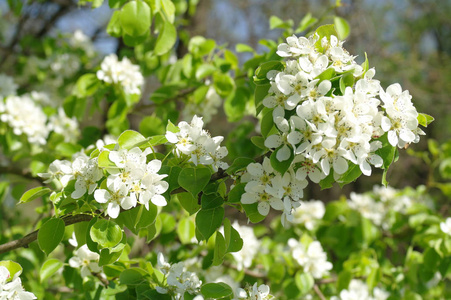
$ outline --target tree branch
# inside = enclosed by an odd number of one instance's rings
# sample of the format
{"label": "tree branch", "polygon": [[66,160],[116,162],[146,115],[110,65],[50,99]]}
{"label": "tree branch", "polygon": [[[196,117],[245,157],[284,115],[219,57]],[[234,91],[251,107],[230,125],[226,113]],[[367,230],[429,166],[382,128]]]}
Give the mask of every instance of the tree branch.
{"label": "tree branch", "polygon": [[[16,240],[0,245],[0,254],[3,253],[8,252],[15,249],[23,247],[27,248],[29,244],[36,240],[38,235],[39,230],[36,230],[31,233],[27,235],[20,239]],[[86,221],[90,221],[93,217],[92,215],[84,214],[78,214],[80,215],[75,215],[63,217],[62,220],[64,221],[66,226]]]}
{"label": "tree branch", "polygon": [[313,287],[313,288],[315,292],[321,300],[326,300],[325,296],[323,294],[319,288],[317,284],[316,283]]}
{"label": "tree branch", "polygon": [[12,174],[20,176],[27,179],[37,181],[43,185],[46,185],[43,179],[38,177],[34,177],[31,173],[22,171],[22,170],[17,169],[12,166],[0,166],[0,174]]}

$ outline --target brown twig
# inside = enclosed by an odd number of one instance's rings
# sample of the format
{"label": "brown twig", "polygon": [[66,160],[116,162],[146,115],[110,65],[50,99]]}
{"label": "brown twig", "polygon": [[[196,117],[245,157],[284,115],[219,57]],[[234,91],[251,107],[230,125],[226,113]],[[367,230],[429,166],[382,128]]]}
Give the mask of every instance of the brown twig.
{"label": "brown twig", "polygon": [[316,283],[313,287],[313,288],[315,292],[321,300],[326,300],[325,296],[324,295],[319,288],[317,284]]}
{"label": "brown twig", "polygon": [[[20,239],[16,240],[0,245],[0,254],[19,248],[24,247],[26,248],[29,244],[36,240],[38,235],[39,230],[36,230],[31,233],[27,235]],[[78,214],[80,215],[67,216],[62,218],[66,226],[86,221],[90,221],[93,217],[92,215],[84,214]]]}

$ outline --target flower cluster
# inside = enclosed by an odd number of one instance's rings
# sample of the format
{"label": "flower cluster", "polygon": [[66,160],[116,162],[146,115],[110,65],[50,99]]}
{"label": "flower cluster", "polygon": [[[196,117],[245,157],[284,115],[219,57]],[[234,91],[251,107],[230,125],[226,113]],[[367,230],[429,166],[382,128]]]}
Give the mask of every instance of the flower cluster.
{"label": "flower cluster", "polygon": [[319,241],[312,241],[307,247],[303,244],[292,238],[288,239],[288,245],[290,249],[292,256],[297,262],[299,265],[303,267],[305,273],[310,273],[314,278],[318,279],[328,274],[328,273],[333,267],[332,263],[327,261],[327,255],[324,251]]}
{"label": "flower cluster", "polygon": [[322,219],[325,213],[325,207],[323,202],[318,200],[311,200],[309,201],[299,201],[300,206],[294,209],[292,213],[292,217],[289,221],[294,224],[300,224],[304,226],[308,230],[313,230],[315,227],[318,221]]}
{"label": "flower cluster", "polygon": [[282,219],[282,223],[285,227],[287,221],[293,220],[292,210],[299,206],[299,201],[303,196],[303,189],[308,185],[305,179],[298,179],[295,173],[291,170],[283,175],[273,169],[269,159],[265,157],[262,164],[258,163],[252,163],[247,166],[246,173],[241,177],[241,181],[247,183],[245,187],[245,192],[241,197],[241,203],[248,204],[258,203],[258,212],[265,217],[269,212],[271,206],[273,209],[283,211]]}
{"label": "flower cluster", "polygon": [[238,295],[238,299],[259,300],[265,300],[276,299],[270,294],[270,290],[269,286],[263,284],[259,286],[258,285],[257,283],[253,283],[255,284],[251,287],[244,289],[239,289]]}
{"label": "flower cluster", "polygon": [[368,287],[363,281],[356,279],[352,279],[349,285],[348,289],[342,290],[339,295],[339,297],[335,296],[332,297],[331,300],[353,300],[357,299],[374,300],[386,300],[390,295],[388,292],[380,288],[376,287],[373,290],[372,297]]}
{"label": "flower cluster", "polygon": [[97,202],[107,204],[107,214],[113,218],[117,218],[121,208],[126,210],[134,207],[139,203],[145,206],[148,211],[150,201],[155,205],[160,206],[164,206],[168,203],[162,194],[170,187],[166,181],[161,180],[168,176],[158,174],[162,164],[160,160],[154,159],[147,163],[147,155],[153,151],[149,148],[143,151],[137,147],[128,150],[122,149],[115,151],[109,151],[108,156],[115,166],[107,168],[108,175],[106,183],[108,189],[99,189],[95,191],[94,197]]}
{"label": "flower cluster", "polygon": [[157,263],[159,268],[166,278],[166,285],[163,287],[158,285],[156,289],[158,293],[165,294],[170,293],[174,295],[175,299],[182,299],[185,292],[194,295],[198,294],[200,291],[200,287],[202,283],[199,279],[196,274],[188,271],[187,272],[183,262],[179,262],[172,265],[165,261],[164,257],[162,253],[158,253],[157,259]]}
{"label": "flower cluster", "polygon": [[182,155],[186,155],[190,157],[190,161],[197,165],[199,164],[212,166],[213,170],[217,171],[219,168],[224,169],[228,169],[228,164],[222,161],[221,160],[229,153],[226,147],[220,145],[224,138],[221,136],[212,137],[203,127],[204,123],[201,117],[194,116],[190,124],[184,121],[178,123],[178,132],[167,131],[165,135],[168,141],[168,142],[176,145],[175,151],[178,156]]}
{"label": "flower cluster", "polygon": [[19,277],[20,273],[16,273],[12,280],[10,277],[10,272],[5,266],[0,266],[0,299],[12,299],[17,300],[15,299],[25,300],[38,299],[33,293],[25,291],[22,285],[21,279]]}
{"label": "flower cluster", "polygon": [[93,273],[102,273],[102,267],[99,267],[98,263],[100,258],[99,254],[89,250],[87,245],[83,245],[82,247],[78,248],[75,252],[74,256],[70,258],[68,262],[70,267],[78,269],[80,268],[82,278],[90,275]]}
{"label": "flower cluster", "polygon": [[[343,47],[343,43],[333,35],[319,39],[318,35],[313,35],[308,38],[288,37],[286,43],[279,45],[277,54],[288,59],[284,71],[269,71],[267,76],[271,84],[268,95],[263,101],[263,105],[272,110],[273,120],[280,133],[266,137],[265,144],[268,148],[276,148],[278,161],[286,161],[294,154],[297,161],[307,164],[309,170],[318,174],[320,170],[326,177],[333,170],[336,179],[346,172],[350,164],[358,165],[363,174],[371,175],[371,165],[381,168],[383,161],[376,151],[383,146],[380,137],[388,131],[388,140],[392,146],[404,147],[406,143],[417,142],[422,131],[418,129],[417,112],[411,101],[408,91],[403,91],[399,84],[390,85],[385,92],[378,81],[374,79],[375,69],[365,71]],[[315,174],[313,181],[317,183],[320,178]]]}
{"label": "flower cluster", "polygon": [[[403,91],[399,84],[390,85],[385,92],[377,79],[373,79],[376,70],[363,68],[354,61],[355,57],[349,54],[343,47],[343,42],[332,35],[319,38],[318,33],[307,38],[287,37],[287,43],[279,44],[277,54],[287,59],[281,71],[271,70],[265,74],[271,85],[266,96],[261,102],[270,118],[264,117],[262,128],[274,125],[276,133],[272,129],[265,138],[264,145],[274,151],[270,161],[266,159],[262,164],[250,164],[242,181],[247,183],[241,201],[244,205],[258,202],[258,212],[266,217],[270,207],[283,211],[282,225],[293,219],[293,210],[300,206],[299,200],[303,195],[302,190],[307,184],[307,177],[313,182],[318,183],[328,176],[339,182],[346,182],[345,173],[351,168],[357,167],[364,175],[371,176],[372,166],[382,167],[384,162],[378,151],[383,147],[404,147],[406,143],[419,142],[419,134],[424,134],[418,127],[418,114],[412,103],[408,91]],[[284,166],[281,170],[282,174],[273,169],[279,164]]]}
{"label": "flower cluster", "polygon": [[389,218],[389,212],[392,211],[402,214],[406,214],[408,210],[413,204],[415,202],[415,198],[410,196],[405,193],[400,194],[398,190],[388,187],[375,186],[372,193],[359,194],[351,192],[348,202],[349,207],[357,211],[365,218],[370,219],[376,226],[381,226],[385,229],[389,229],[391,225]]}
{"label": "flower cluster", "polygon": [[131,63],[129,59],[124,57],[120,62],[115,54],[111,54],[106,56],[101,64],[101,69],[97,71],[97,77],[98,79],[110,84],[118,84],[123,87],[125,93],[130,94],[141,94],[141,87],[144,83],[144,79],[140,71],[139,66]]}
{"label": "flower cluster", "polygon": [[46,144],[46,140],[51,132],[54,132],[63,135],[66,142],[73,142],[78,138],[79,134],[78,122],[73,118],[67,117],[63,109],[59,108],[58,112],[49,117],[45,114],[42,106],[38,104],[45,94],[35,92],[30,94],[25,94],[21,96],[8,96],[4,101],[0,101],[0,121],[9,125],[15,135],[20,135],[25,134],[30,143],[42,145]]}
{"label": "flower cluster", "polygon": [[72,199],[78,199],[85,195],[87,191],[91,195],[98,186],[98,182],[103,176],[103,172],[98,166],[97,158],[90,158],[83,152],[74,154],[72,162],[65,160],[56,160],[49,165],[48,173],[39,173],[38,175],[47,180],[44,182],[49,183],[55,179],[59,181],[64,189],[71,180],[75,180],[74,190],[71,194]]}

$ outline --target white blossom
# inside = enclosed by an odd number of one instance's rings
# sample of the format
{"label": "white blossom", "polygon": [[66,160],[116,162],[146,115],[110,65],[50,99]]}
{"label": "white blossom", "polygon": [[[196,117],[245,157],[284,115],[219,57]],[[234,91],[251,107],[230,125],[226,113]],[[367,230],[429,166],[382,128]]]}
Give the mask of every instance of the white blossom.
{"label": "white blossom", "polygon": [[448,235],[451,235],[451,218],[448,218],[444,221],[446,222],[441,222],[440,224],[440,228],[442,231],[443,232]]}
{"label": "white blossom", "polygon": [[302,224],[306,229],[310,230],[314,229],[318,221],[322,219],[325,213],[325,207],[323,201],[313,200],[308,201],[300,201],[300,206],[295,209],[292,214],[293,216],[292,220],[289,221],[294,224]]}
{"label": "white blossom", "polygon": [[292,238],[290,238],[288,242],[291,252],[293,258],[299,265],[303,267],[304,271],[311,274],[315,278],[319,279],[328,274],[328,272],[333,268],[332,263],[327,261],[327,254],[323,250],[321,244],[317,241],[312,241],[307,247],[301,243]]}
{"label": "white blossom", "polygon": [[97,253],[90,251],[87,245],[83,245],[75,251],[74,256],[69,259],[69,265],[73,268],[80,269],[81,276],[84,277],[91,275],[93,273],[102,273],[102,267],[99,267],[98,262],[101,256]]}
{"label": "white blossom", "polygon": [[175,152],[178,156],[182,155],[186,155],[190,157],[190,161],[197,165],[199,164],[211,166],[214,171],[217,171],[219,168],[224,169],[228,169],[228,164],[221,160],[229,153],[226,147],[220,145],[223,140],[222,136],[211,137],[209,133],[205,130],[203,128],[204,123],[201,117],[194,116],[190,124],[184,121],[179,122],[178,127],[180,130],[176,132],[167,131],[165,135],[169,143],[175,144]]}
{"label": "white blossom", "polygon": [[27,300],[38,299],[33,293],[25,291],[22,285],[21,279],[19,277],[20,273],[16,273],[12,279],[8,269],[4,266],[0,266],[0,299],[10,300]]}
{"label": "white blossom", "polygon": [[125,56],[120,62],[115,54],[107,55],[101,64],[101,68],[97,73],[97,77],[98,79],[110,84],[117,84],[121,85],[124,89],[125,93],[130,94],[141,94],[141,87],[144,83],[144,79],[140,71],[139,66],[131,63],[129,59]]}

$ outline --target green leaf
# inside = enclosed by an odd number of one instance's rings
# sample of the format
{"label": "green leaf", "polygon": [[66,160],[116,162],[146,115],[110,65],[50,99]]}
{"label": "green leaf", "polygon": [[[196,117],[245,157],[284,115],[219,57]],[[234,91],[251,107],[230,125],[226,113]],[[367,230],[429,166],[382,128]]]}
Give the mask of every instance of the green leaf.
{"label": "green leaf", "polygon": [[169,22],[174,23],[176,9],[173,2],[169,0],[161,0],[161,11],[165,17]]}
{"label": "green leaf", "polygon": [[106,248],[101,250],[100,255],[99,261],[98,263],[100,267],[116,262],[122,254],[122,250],[116,251],[114,252],[109,249]]}
{"label": "green leaf", "polygon": [[166,53],[170,50],[171,50],[175,43],[177,38],[177,33],[176,29],[174,25],[168,22],[164,22],[163,29],[160,33],[157,39],[156,44],[154,49],[154,53],[157,55],[162,55]]}
{"label": "green leaf", "polygon": [[207,55],[215,48],[216,44],[215,40],[209,39],[205,39],[204,37],[200,36],[195,36],[189,40],[188,48],[189,52],[199,57]]}
{"label": "green leaf", "polygon": [[52,218],[43,224],[39,230],[37,238],[40,249],[48,255],[59,245],[63,238],[65,229],[65,225],[64,221],[59,218]]}
{"label": "green leaf", "polygon": [[224,225],[224,230],[225,248],[227,253],[230,252],[237,252],[241,250],[243,246],[243,240],[240,236],[238,232],[231,225],[230,220],[226,218],[225,218],[223,223]]}
{"label": "green leaf", "polygon": [[137,210],[137,214],[135,218],[135,222],[134,227],[138,230],[140,229],[148,226],[155,222],[158,213],[158,209],[156,205],[155,206],[152,202],[148,202],[148,209],[143,205],[133,208]]}
{"label": "green leaf", "polygon": [[[92,240],[90,232],[94,224],[97,222],[98,218],[99,217],[94,217],[88,224],[86,228],[86,236],[85,238],[86,244],[88,247],[90,251],[94,252],[99,253],[98,246],[98,244]],[[121,214],[120,215],[121,217]]]}
{"label": "green leaf", "polygon": [[192,240],[192,239],[195,235],[195,225],[193,221],[189,218],[184,218],[179,221],[177,228],[177,233],[179,238],[183,245],[184,244],[190,244]]}
{"label": "green leaf", "polygon": [[140,0],[136,0],[126,3],[122,8],[120,16],[120,20],[122,28],[124,32],[132,37],[136,37],[140,36],[144,34],[149,30],[151,23],[151,12],[150,8],[146,2]]}
{"label": "green leaf", "polygon": [[86,74],[84,75],[83,75],[77,80],[75,94],[77,97],[82,98],[90,96],[94,94],[98,90],[100,86],[100,82],[96,75],[97,74]]}
{"label": "green leaf", "polygon": [[333,172],[329,172],[331,173],[325,178],[320,181],[319,184],[322,190],[325,189],[331,188],[332,187],[335,180],[333,176]]}
{"label": "green leaf", "polygon": [[20,199],[19,203],[26,203],[31,202],[31,201],[48,194],[52,192],[52,190],[46,187],[36,187],[24,193]]}
{"label": "green leaf", "polygon": [[432,116],[423,113],[419,113],[417,118],[420,125],[424,126],[422,127],[427,127],[429,124],[435,120]]}
{"label": "green leaf", "polygon": [[103,4],[104,0],[92,0],[92,9],[98,8],[99,7]]}
{"label": "green leaf", "polygon": [[284,21],[276,16],[271,16],[269,21],[270,27],[271,30],[276,28],[287,29],[291,29],[293,25],[293,21],[290,19],[286,21]]}
{"label": "green leaf", "polygon": [[336,16],[334,16],[334,23],[336,31],[340,40],[344,40],[345,39],[349,36],[350,30],[350,26],[348,22],[344,19],[340,17]]}
{"label": "green leaf", "polygon": [[267,73],[270,71],[275,70],[279,71],[283,70],[284,66],[283,62],[277,61],[270,61],[263,63],[256,69],[254,79],[254,83],[258,85],[265,85],[269,83],[269,79],[267,77]]}
{"label": "green leaf", "polygon": [[249,158],[245,157],[240,157],[236,158],[230,167],[226,170],[227,174],[231,175],[237,172],[238,171],[245,169],[249,164],[255,162],[254,159]]}
{"label": "green leaf", "polygon": [[313,288],[314,284],[314,280],[311,274],[309,273],[304,273],[304,272],[300,270],[296,273],[295,277],[295,281],[296,285],[300,291],[302,295],[306,294]]}
{"label": "green leaf", "polygon": [[203,210],[215,208],[223,205],[224,204],[224,200],[220,195],[216,193],[208,194],[204,193],[201,198],[201,207]]}
{"label": "green leaf", "polygon": [[136,131],[130,130],[125,130],[118,138],[118,142],[119,146],[123,149],[129,150],[135,147],[139,147],[147,142],[147,140],[143,135]]}
{"label": "green leaf", "polygon": [[[233,79],[227,74],[224,74],[217,72],[213,74],[213,85],[217,93],[222,97],[226,97],[233,91],[235,87],[235,83]],[[247,92],[246,88],[245,90],[244,88],[245,92]]]}
{"label": "green leaf", "polygon": [[258,203],[254,203],[252,204],[242,204],[242,206],[245,211],[248,218],[250,222],[254,223],[258,223],[265,219],[265,216],[261,215],[258,211]]}
{"label": "green leaf", "polygon": [[204,284],[201,288],[201,291],[202,295],[208,298],[218,299],[231,296],[233,295],[233,291],[231,287],[223,282],[218,282],[220,283],[208,283]]}
{"label": "green leaf", "polygon": [[323,52],[324,50],[321,45],[321,41],[323,37],[326,37],[329,41],[331,35],[338,36],[334,25],[323,25],[319,27],[318,27],[315,33],[318,34],[319,38],[317,42],[316,41],[315,46],[319,52]]}
{"label": "green leaf", "polygon": [[350,164],[347,171],[343,174],[341,176],[339,180],[340,187],[342,187],[345,185],[354,181],[358,178],[359,178],[362,173],[359,166],[354,164]]}
{"label": "green leaf", "polygon": [[230,191],[228,195],[228,202],[231,203],[239,203],[241,200],[241,195],[245,193],[245,189],[246,183],[240,183],[236,185],[230,190]]}
{"label": "green leaf", "polygon": [[254,102],[256,109],[256,114],[258,115],[260,113],[264,106],[263,104],[263,100],[268,94],[268,92],[271,86],[268,82],[267,84],[257,85],[256,85],[254,93]]}
{"label": "green leaf", "polygon": [[262,136],[252,136],[251,139],[251,141],[254,145],[263,150],[267,150],[267,148],[264,144],[265,140]]}
{"label": "green leaf", "polygon": [[340,291],[348,288],[349,284],[353,277],[352,272],[346,270],[342,270],[338,276],[337,285],[338,291]]}
{"label": "green leaf", "polygon": [[295,33],[299,33],[306,30],[307,29],[312,25],[318,21],[318,19],[313,17],[311,13],[308,13],[308,14],[304,16],[302,20],[300,22],[298,27],[295,32]]}
{"label": "green leaf", "polygon": [[246,112],[245,109],[250,96],[248,90],[243,87],[238,87],[234,92],[229,95],[224,103],[224,110],[227,116],[227,120],[230,122],[236,122],[241,120]]}
{"label": "green leaf", "polygon": [[381,269],[379,267],[375,267],[374,269],[373,267],[369,275],[366,280],[369,290],[373,290],[378,284],[381,281],[382,275]]}
{"label": "green leaf", "polygon": [[109,159],[109,157],[110,151],[103,151],[99,154],[98,159],[98,166],[101,168],[117,168],[116,164]]}
{"label": "green leaf", "polygon": [[114,222],[115,221],[102,219],[96,222],[90,229],[90,236],[93,241],[97,243],[103,248],[108,248],[116,246],[120,242],[122,238],[122,230],[119,225]]}
{"label": "green leaf", "polygon": [[196,227],[199,232],[201,236],[200,236],[202,240],[208,240],[213,233],[219,228],[222,222],[224,215],[224,209],[221,205],[221,207],[217,207],[212,209],[201,210],[197,213],[195,221],[196,223]]}
{"label": "green leaf", "polygon": [[231,64],[232,68],[234,68],[238,67],[239,63],[238,57],[231,51],[226,49],[224,51],[224,56],[225,60]]}
{"label": "green leaf", "polygon": [[122,28],[120,18],[121,12],[119,11],[114,11],[108,24],[106,30],[107,32],[110,36],[118,38],[118,37],[122,36]]}
{"label": "green leaf", "polygon": [[215,241],[214,254],[213,261],[212,265],[215,266],[221,265],[223,263],[224,255],[225,257],[227,247],[223,236],[219,231],[216,232]]}
{"label": "green leaf", "polygon": [[148,144],[152,146],[156,146],[164,144],[168,142],[165,136],[166,135],[157,135],[150,137],[148,140]]}
{"label": "green leaf", "polygon": [[334,68],[328,68],[315,78],[315,79],[319,79],[321,81],[325,80],[329,80],[333,78],[335,75],[336,74]]}
{"label": "green leaf", "polygon": [[39,274],[40,278],[40,283],[45,282],[54,274],[64,265],[60,260],[56,259],[48,259],[48,260],[44,262],[40,270]]}
{"label": "green leaf", "polygon": [[203,190],[210,180],[211,176],[210,170],[206,168],[184,168],[180,173],[178,178],[178,182],[181,187],[188,191],[192,193],[193,196],[197,196],[198,193]]}
{"label": "green leaf", "polygon": [[144,281],[144,276],[142,276],[146,273],[143,269],[137,268],[129,268],[131,269],[126,269],[120,274],[119,279],[121,285],[136,285]]}
{"label": "green leaf", "polygon": [[139,127],[139,131],[143,136],[148,137],[158,135],[164,135],[166,131],[162,120],[159,118],[155,116],[145,116],[141,121]]}
{"label": "green leaf", "polygon": [[369,63],[366,51],[365,54],[365,60],[363,64],[361,65],[363,69],[363,74],[365,74],[369,69]]}
{"label": "green leaf", "polygon": [[263,116],[262,120],[261,121],[261,133],[264,139],[265,138],[266,138],[271,130],[274,126],[273,114],[273,110],[268,110]]}
{"label": "green leaf", "polygon": [[238,43],[235,48],[236,52],[241,53],[246,52],[250,52],[254,53],[255,52],[253,48],[245,44],[239,43]]}
{"label": "green leaf", "polygon": [[15,276],[20,276],[23,270],[20,264],[10,260],[3,260],[5,261],[0,261],[0,266],[7,268],[10,274],[10,278],[12,278]]}
{"label": "green leaf", "polygon": [[210,64],[201,64],[196,70],[195,76],[197,80],[200,80],[210,75],[215,71],[216,71],[216,67]]}
{"label": "green leaf", "polygon": [[179,193],[174,196],[179,200],[179,201],[183,208],[191,215],[197,212],[200,208],[200,204],[198,204],[198,200],[192,194],[188,192],[183,192],[185,193]]}

